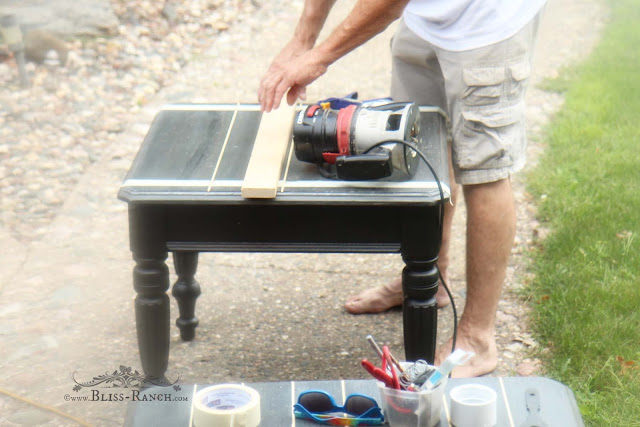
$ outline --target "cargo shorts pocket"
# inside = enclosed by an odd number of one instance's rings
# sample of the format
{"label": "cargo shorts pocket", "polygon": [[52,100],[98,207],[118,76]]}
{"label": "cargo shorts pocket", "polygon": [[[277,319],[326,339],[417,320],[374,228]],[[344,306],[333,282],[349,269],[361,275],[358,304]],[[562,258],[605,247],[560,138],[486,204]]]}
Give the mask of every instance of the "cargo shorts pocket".
{"label": "cargo shorts pocket", "polygon": [[526,137],[523,116],[524,104],[520,103],[507,108],[495,109],[463,109],[462,114],[463,119],[461,129],[462,134],[453,148],[457,166],[462,170],[479,170],[508,168],[512,166],[519,155],[519,151]]}
{"label": "cargo shorts pocket", "polygon": [[531,72],[531,68],[529,60],[523,59],[508,66],[509,79],[508,80],[508,89],[507,91],[509,99],[517,101],[524,97],[529,77]]}
{"label": "cargo shorts pocket", "polygon": [[505,68],[501,66],[499,67],[473,67],[462,69],[463,76],[464,90],[462,98],[465,105],[472,106],[480,106],[497,104],[504,91],[504,87],[506,78],[505,73]]}
{"label": "cargo shorts pocket", "polygon": [[505,96],[509,100],[517,102],[524,94],[530,73],[530,64],[528,58],[522,58],[508,65],[470,67],[463,69],[463,78],[464,86],[463,101],[465,105],[472,106],[480,106],[496,104],[500,102],[501,97]]}

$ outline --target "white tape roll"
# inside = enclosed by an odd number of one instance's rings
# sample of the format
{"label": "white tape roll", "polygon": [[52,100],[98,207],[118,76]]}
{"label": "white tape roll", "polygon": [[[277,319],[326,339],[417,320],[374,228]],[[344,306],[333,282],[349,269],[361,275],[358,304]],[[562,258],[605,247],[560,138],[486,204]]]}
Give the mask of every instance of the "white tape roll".
{"label": "white tape roll", "polygon": [[258,427],[261,418],[260,407],[260,396],[257,391],[249,387],[233,384],[223,384],[205,388],[198,392],[193,403],[193,427]]}
{"label": "white tape roll", "polygon": [[497,421],[496,406],[497,395],[495,391],[489,387],[478,384],[464,384],[455,387],[450,391],[451,409],[451,423],[457,427],[490,427],[495,426]]}

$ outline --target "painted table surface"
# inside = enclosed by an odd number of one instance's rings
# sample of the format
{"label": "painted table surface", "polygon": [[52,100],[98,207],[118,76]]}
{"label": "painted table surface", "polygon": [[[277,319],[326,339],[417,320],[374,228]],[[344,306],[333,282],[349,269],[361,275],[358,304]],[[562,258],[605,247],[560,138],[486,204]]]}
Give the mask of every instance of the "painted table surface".
{"label": "painted table surface", "polygon": [[[157,115],[133,164],[119,192],[119,198],[127,202],[185,202],[225,203],[243,201],[240,192],[262,114],[257,105],[186,104],[167,106]],[[437,204],[441,198],[435,180],[427,167],[421,163],[412,179],[401,182],[392,176],[381,180],[349,182],[325,178],[318,173],[316,166],[296,160],[291,140],[283,165],[275,202],[333,204],[362,204],[398,202]],[[438,108],[421,107],[421,123],[422,149],[441,180],[445,198],[449,197],[446,145],[446,118]]]}
{"label": "painted table surface", "polygon": [[[442,408],[440,426],[450,426],[450,401],[449,394],[452,388],[459,385],[472,383],[485,385],[493,389],[497,395],[497,426],[520,427],[534,427],[526,422],[529,413],[525,401],[525,392],[530,389],[535,389],[540,397],[539,414],[547,427],[571,427],[584,425],[572,391],[564,385],[551,379],[540,377],[488,377],[468,379],[450,379],[446,386]],[[293,415],[292,406],[296,402],[298,394],[307,390],[323,390],[334,396],[338,404],[342,404],[346,396],[352,393],[361,393],[374,397],[380,405],[380,394],[375,380],[344,380],[342,381],[312,381],[274,382],[246,384],[259,392],[261,399],[261,427],[310,426],[319,425],[309,421],[296,419]],[[196,393],[208,385],[181,385],[181,389],[177,392],[171,387],[154,387],[140,393],[141,399],[145,395],[162,394],[174,401],[157,402],[141,401],[129,403],[125,422],[125,426],[153,426],[192,427],[192,403]]]}

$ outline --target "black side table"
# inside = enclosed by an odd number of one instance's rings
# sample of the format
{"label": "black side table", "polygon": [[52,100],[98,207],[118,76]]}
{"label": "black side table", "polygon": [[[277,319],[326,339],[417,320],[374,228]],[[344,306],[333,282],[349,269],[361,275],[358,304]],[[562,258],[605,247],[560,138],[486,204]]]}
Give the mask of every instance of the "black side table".
{"label": "black side table", "polygon": [[[298,162],[290,146],[284,162],[276,199],[242,199],[240,191],[261,117],[258,105],[185,105],[170,105],[157,115],[117,196],[128,204],[131,249],[136,263],[133,273],[137,330],[142,367],[147,374],[162,377],[167,368],[169,352],[169,270],[165,263],[168,253],[172,251],[178,279],[171,290],[178,302],[180,314],[177,323],[183,340],[193,340],[198,321],[195,315],[195,302],[201,290],[194,278],[199,252],[330,252],[401,253],[406,266],[403,272],[403,302],[404,336],[407,360],[426,359],[432,361],[435,350],[437,311],[434,297],[438,285],[437,258],[441,233],[439,190],[433,177],[426,165],[421,165],[411,181],[396,181],[390,179],[362,182],[346,182],[323,178],[314,165]],[[423,150],[440,178],[446,200],[449,196],[447,160],[447,120],[440,109],[421,107]]]}

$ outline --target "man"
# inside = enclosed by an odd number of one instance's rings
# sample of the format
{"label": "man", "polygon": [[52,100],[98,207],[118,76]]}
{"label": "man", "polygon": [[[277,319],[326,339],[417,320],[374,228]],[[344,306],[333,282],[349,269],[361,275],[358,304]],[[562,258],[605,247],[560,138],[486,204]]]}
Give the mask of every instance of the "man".
{"label": "man", "polygon": [[[402,21],[392,43],[392,73],[391,96],[397,101],[412,101],[422,105],[436,105],[448,112],[452,122],[451,169],[456,182],[462,186],[467,208],[467,293],[466,304],[459,323],[457,347],[476,352],[476,356],[466,365],[455,369],[454,377],[471,377],[491,372],[497,366],[497,350],[495,340],[495,317],[515,232],[515,208],[509,175],[523,167],[526,142],[524,115],[524,96],[530,71],[531,58],[540,14],[546,0],[358,0],[350,14],[324,41],[315,45],[318,35],[335,0],[305,0],[304,9],[292,38],[275,59],[261,81],[258,98],[264,112],[278,107],[284,94],[290,106],[297,98],[306,99],[305,87],[325,73],[331,64],[382,31],[401,15]],[[391,283],[350,298],[345,306],[351,313],[378,312],[399,304],[402,300],[401,281],[397,279]],[[454,207],[447,206],[438,266],[446,281],[449,239]],[[451,341],[436,351],[436,364],[440,363],[452,348]],[[447,305],[446,295],[441,288],[436,296],[439,306]],[[457,198],[458,184],[451,184],[452,202]]]}

